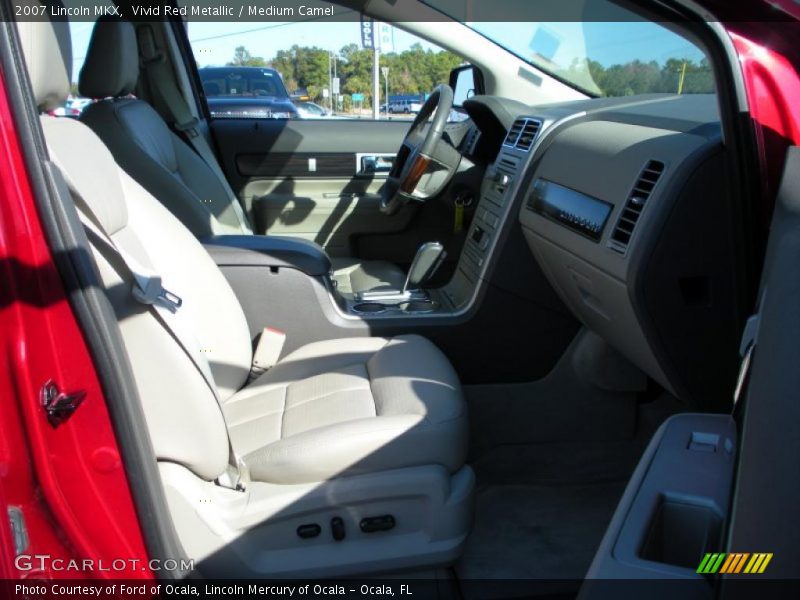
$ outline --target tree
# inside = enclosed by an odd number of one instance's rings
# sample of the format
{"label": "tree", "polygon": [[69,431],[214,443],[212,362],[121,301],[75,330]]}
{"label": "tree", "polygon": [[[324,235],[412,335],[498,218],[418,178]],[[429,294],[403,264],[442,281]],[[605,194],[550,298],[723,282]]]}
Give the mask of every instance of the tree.
{"label": "tree", "polygon": [[586,64],[588,75],[588,86],[580,76],[580,66],[574,61],[570,68],[559,73],[571,81],[580,82],[585,89],[607,96],[621,96],[648,93],[675,93],[679,91],[681,75],[683,74],[683,82],[682,93],[712,93],[714,89],[713,77],[708,62],[704,59],[698,64],[689,59],[677,58],[670,58],[661,66],[656,61],[644,62],[637,60],[605,67],[596,61],[588,60]]}
{"label": "tree", "polygon": [[229,66],[246,66],[263,67],[267,66],[267,62],[260,56],[252,56],[245,46],[239,46],[235,48],[233,59],[226,64]]}
{"label": "tree", "polygon": [[[556,74],[592,93],[608,96],[621,96],[648,93],[677,93],[683,75],[682,93],[710,93],[715,89],[710,66],[706,60],[696,63],[689,59],[673,57],[660,64],[655,61],[645,62],[638,60],[606,66],[592,59],[581,60],[575,59],[568,67],[558,70]],[[461,58],[449,52],[425,49],[418,43],[401,52],[381,54],[381,66],[389,67],[389,95],[422,95],[431,92],[439,83],[447,83],[451,70],[461,64]],[[231,66],[270,66],[280,73],[289,92],[304,87],[310,96],[318,102],[322,97],[322,90],[329,87],[329,51],[316,47],[294,45],[288,49],[278,51],[270,61],[253,55],[243,46],[236,47]],[[365,94],[364,106],[372,105],[372,79],[373,53],[371,49],[362,49],[356,44],[348,44],[340,49],[337,55],[337,74],[340,79],[340,92],[346,96],[354,93]],[[381,78],[380,91],[383,96],[384,82]]]}

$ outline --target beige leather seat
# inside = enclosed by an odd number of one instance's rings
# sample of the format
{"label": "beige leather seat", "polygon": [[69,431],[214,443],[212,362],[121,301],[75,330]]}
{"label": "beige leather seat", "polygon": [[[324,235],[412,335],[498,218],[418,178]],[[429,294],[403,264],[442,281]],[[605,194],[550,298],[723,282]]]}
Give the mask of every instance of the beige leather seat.
{"label": "beige leather seat", "polygon": [[[72,119],[42,116],[41,123],[50,156],[63,177],[85,223],[102,286],[116,314],[140,396],[173,521],[183,547],[192,558],[205,561],[207,572],[222,576],[339,575],[453,562],[460,553],[471,524],[471,503],[474,478],[466,462],[467,416],[458,377],[444,355],[427,340],[416,335],[331,340],[310,344],[290,354],[250,385],[246,385],[252,360],[251,339],[242,309],[227,281],[193,234],[117,164],[108,149],[90,128]],[[69,92],[71,56],[66,23],[19,23],[18,28],[38,109],[44,112],[61,104]],[[181,307],[171,311],[141,290],[143,273],[158,274],[165,288],[182,299]]]}
{"label": "beige leather seat", "polygon": [[[93,31],[79,79],[79,87],[81,95],[100,100],[88,106],[80,119],[94,130],[110,149],[118,164],[172,212],[196,236],[231,234],[252,234],[252,229],[233,192],[219,169],[210,167],[184,140],[171,131],[161,116],[148,104],[131,96],[139,78],[139,57],[134,24],[114,18],[98,20]],[[402,289],[406,275],[396,266],[386,261],[360,261],[348,258],[332,257],[333,279],[342,293],[353,293],[376,289]]]}

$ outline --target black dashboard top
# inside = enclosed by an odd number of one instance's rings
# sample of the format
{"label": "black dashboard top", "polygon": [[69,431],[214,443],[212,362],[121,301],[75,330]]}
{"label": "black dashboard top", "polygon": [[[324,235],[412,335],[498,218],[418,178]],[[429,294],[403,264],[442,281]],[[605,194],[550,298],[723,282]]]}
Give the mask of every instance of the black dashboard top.
{"label": "black dashboard top", "polygon": [[710,138],[718,137],[720,133],[720,119],[716,95],[710,94],[677,95],[672,94],[648,94],[626,97],[598,98],[550,104],[528,105],[513,100],[492,96],[476,96],[464,102],[464,108],[483,135],[494,139],[506,133],[516,117],[530,115],[538,116],[555,121],[579,113],[586,113],[587,117],[597,118],[601,115],[604,120],[621,122],[692,134]]}

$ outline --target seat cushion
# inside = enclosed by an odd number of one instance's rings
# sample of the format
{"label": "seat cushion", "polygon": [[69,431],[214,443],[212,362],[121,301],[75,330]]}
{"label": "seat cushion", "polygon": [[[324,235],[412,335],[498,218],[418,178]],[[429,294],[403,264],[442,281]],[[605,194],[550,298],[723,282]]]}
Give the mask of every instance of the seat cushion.
{"label": "seat cushion", "polygon": [[248,465],[253,480],[285,484],[315,482],[341,477],[412,466],[437,464],[453,472],[464,466],[468,433],[466,409],[457,375],[444,355],[428,340],[414,334],[392,338],[356,338],[323,341],[307,345],[290,354],[269,371],[225,403],[224,410],[233,445]]}
{"label": "seat cushion", "polygon": [[366,261],[360,262],[355,259],[347,258],[332,257],[331,261],[333,269],[333,279],[336,283],[338,291],[343,294],[353,294],[369,290],[401,290],[405,282],[406,274],[397,266],[386,261]]}

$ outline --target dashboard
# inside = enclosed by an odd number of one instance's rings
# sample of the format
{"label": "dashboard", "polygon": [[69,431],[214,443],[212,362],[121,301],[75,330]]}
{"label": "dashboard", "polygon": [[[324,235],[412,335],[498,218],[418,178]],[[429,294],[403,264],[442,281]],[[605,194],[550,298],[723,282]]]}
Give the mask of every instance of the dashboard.
{"label": "dashboard", "polygon": [[455,276],[444,292],[453,308],[466,301],[467,291],[482,280],[491,280],[493,261],[503,260],[502,244],[512,228],[521,228],[524,238],[551,286],[576,318],[675,396],[700,405],[723,405],[727,398],[717,397],[735,377],[737,340],[742,310],[736,294],[740,266],[734,233],[736,217],[729,187],[730,174],[715,95],[672,95],[660,94],[624,98],[599,99],[539,106],[527,106],[493,97],[472,97],[464,106],[480,136],[474,136],[474,153],[489,157],[479,201]]}

